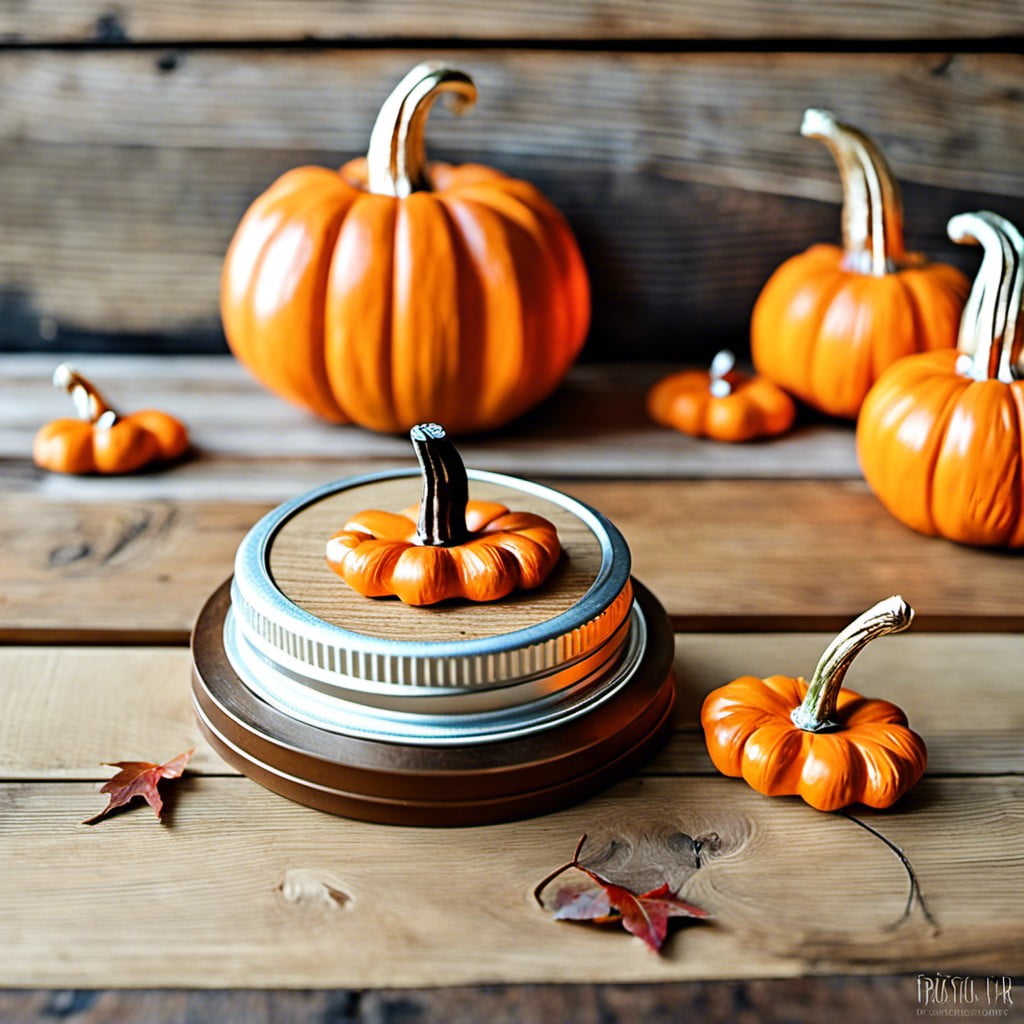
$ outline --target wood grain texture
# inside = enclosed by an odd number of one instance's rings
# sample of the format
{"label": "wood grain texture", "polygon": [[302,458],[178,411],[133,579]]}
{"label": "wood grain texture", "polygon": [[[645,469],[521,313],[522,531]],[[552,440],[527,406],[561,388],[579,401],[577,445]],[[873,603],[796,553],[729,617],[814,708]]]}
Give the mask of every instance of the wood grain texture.
{"label": "wood grain texture", "polygon": [[[638,778],[566,812],[512,825],[452,831],[376,827],[332,818],[279,799],[244,779],[191,777],[178,784],[163,826],[144,807],[92,828],[78,824],[96,805],[95,787],[86,783],[4,783],[0,788],[0,847],[6,866],[0,889],[7,912],[0,921],[0,940],[7,952],[0,974],[5,985],[256,987],[380,987],[511,982],[638,981],[787,976],[809,971],[866,973],[941,968],[1008,974],[1024,969],[1024,867],[1018,855],[1022,782],[1013,777],[924,781],[900,809],[864,817],[904,851],[916,871],[933,926],[916,906],[905,916],[909,880],[893,852],[853,822],[789,801],[769,801],[730,779]],[[659,959],[624,934],[554,922],[531,902],[531,888],[567,855],[585,830],[595,857],[613,841],[619,852],[605,870],[623,882],[658,874],[680,885],[682,895],[714,912],[714,924],[680,929]],[[153,936],[175,936],[153,956]],[[797,863],[815,872],[812,887],[793,865]]]}
{"label": "wood grain texture", "polygon": [[[190,654],[184,649],[129,648],[11,647],[0,650],[0,770],[0,780],[100,780],[111,774],[100,763],[113,760],[166,760],[191,747],[197,749],[188,771],[203,775],[235,774],[203,742],[190,709]],[[890,699],[903,708],[929,747],[929,775],[990,775],[1024,771],[1020,734],[1024,728],[1024,703],[1019,698],[1018,667],[1024,654],[1024,639],[1019,635],[909,634],[870,645],[850,672],[848,685],[863,694]],[[709,691],[743,674],[809,674],[829,638],[828,634],[679,634],[675,662],[678,697],[671,740],[646,769],[650,774],[713,774],[699,727],[699,706]]]}
{"label": "wood grain texture", "polygon": [[645,984],[537,985],[493,985],[438,989],[307,991],[128,990],[104,991],[67,990],[0,992],[0,1014],[8,1024],[34,1024],[43,1018],[73,1015],[74,1024],[110,1024],[144,1020],[148,1024],[180,1024],[181,1020],[215,1021],[221,1024],[398,1024],[408,1021],[443,1021],[453,1024],[537,1024],[556,1021],[560,1024],[675,1024],[682,1020],[700,1020],[705,1024],[751,1024],[756,1021],[786,1021],[795,1024],[820,1024],[821,1020],[910,1022],[918,1005],[917,978],[898,976],[845,976],[731,981],[662,982]]}
{"label": "wood grain texture", "polygon": [[[807,105],[827,106],[878,137],[900,180],[1019,197],[1021,173],[1012,140],[1024,124],[1017,94],[1024,58],[1014,54],[763,54],[640,54],[578,53],[458,49],[417,53],[414,59],[442,59],[465,68],[479,85],[479,102],[460,119],[439,114],[430,121],[430,147],[435,156],[472,157],[502,166],[503,158],[571,158],[634,172],[647,169],[663,177],[829,201],[839,198],[837,173],[825,149],[799,137],[800,116]],[[314,151],[337,154],[339,160],[364,153],[378,107],[413,59],[404,51],[201,50],[179,52],[171,67],[149,51],[10,52],[0,67],[0,82],[8,99],[0,113],[0,140],[61,146],[142,147],[147,160],[158,157],[147,150],[271,150],[281,159]],[[152,200],[170,205],[173,197],[155,195]],[[182,186],[176,206],[189,195]]]}
{"label": "wood grain texture", "polygon": [[[236,499],[284,500],[345,474],[414,465],[409,439],[324,423],[261,389],[240,365],[230,358],[193,356],[154,358],[79,354],[73,364],[97,382],[116,406],[165,408],[187,422],[194,449],[192,460],[167,471],[123,478],[71,478],[51,475],[17,463],[30,455],[33,436],[42,424],[70,412],[69,400],[49,383],[57,359],[51,355],[0,356],[0,479],[9,491],[24,491],[46,499],[203,498],[212,492]],[[458,441],[467,466],[526,476],[589,477],[859,477],[852,427],[805,413],[797,428],[782,438],[756,444],[728,445],[693,439],[653,424],[645,411],[645,393],[656,380],[679,365],[630,363],[613,366],[586,364],[574,367],[555,396],[532,413],[499,431]]]}
{"label": "wood grain texture", "polygon": [[832,39],[881,40],[983,38],[1024,33],[1024,17],[1016,4],[985,0],[966,9],[954,0],[910,3],[890,0],[854,5],[835,0],[781,4],[736,0],[708,5],[697,0],[648,0],[642,3],[625,0],[566,0],[556,5],[526,0],[512,8],[495,0],[475,0],[457,5],[400,0],[366,5],[355,0],[293,0],[285,5],[276,0],[222,0],[212,7],[199,0],[179,0],[171,5],[160,0],[136,0],[121,9],[99,0],[29,0],[0,10],[0,36],[7,42],[66,42],[99,43],[198,41],[270,41],[418,39],[508,40],[577,40]]}
{"label": "wood grain texture", "polygon": [[422,483],[418,476],[376,482],[341,491],[310,506],[284,523],[274,536],[268,555],[269,575],[283,595],[305,611],[340,628],[387,639],[461,642],[532,627],[567,611],[581,599],[594,582],[601,567],[600,539],[578,515],[549,500],[478,481],[472,486],[473,499],[497,502],[514,511],[532,512],[555,524],[562,549],[561,561],[544,585],[528,593],[515,593],[498,602],[483,605],[467,602],[445,603],[428,612],[396,601],[368,601],[340,579],[323,564],[326,540],[366,508],[400,513],[417,502]]}
{"label": "wood grain texture", "polygon": [[[480,105],[461,120],[438,114],[430,124],[432,152],[454,159],[479,159],[535,181],[567,215],[579,239],[594,282],[595,314],[588,356],[621,357],[624,341],[634,358],[710,352],[721,342],[745,346],[749,311],[761,285],[778,262],[812,242],[838,235],[838,176],[825,150],[797,136],[800,114],[807,105],[825,105],[877,135],[906,189],[909,244],[972,269],[977,258],[945,240],[944,224],[951,214],[984,206],[1021,221],[1024,190],[1015,140],[1024,128],[1018,96],[1022,57],[1002,54],[704,54],[550,53],[539,51],[425,51],[464,63],[480,82]],[[413,58],[403,51],[224,51],[200,49],[167,54],[133,50],[8,53],[0,69],[6,102],[0,113],[0,158],[5,170],[0,219],[9,228],[0,244],[3,344],[58,349],[87,344],[218,350],[224,347],[216,311],[220,261],[247,204],[287,167],[304,162],[333,164],[362,151],[380,99]]]}
{"label": "wood grain texture", "polygon": [[[622,531],[631,549],[634,573],[661,600],[677,629],[716,631],[802,629],[837,629],[884,596],[901,592],[917,610],[916,628],[925,630],[1014,631],[1024,627],[1024,610],[1007,596],[1019,592],[1020,555],[958,546],[914,533],[892,519],[861,484],[814,481],[575,481],[561,488],[606,514]],[[130,501],[41,503],[30,497],[0,497],[0,637],[7,641],[184,642],[204,599],[232,572],[235,550],[243,535],[270,506],[227,502]]]}

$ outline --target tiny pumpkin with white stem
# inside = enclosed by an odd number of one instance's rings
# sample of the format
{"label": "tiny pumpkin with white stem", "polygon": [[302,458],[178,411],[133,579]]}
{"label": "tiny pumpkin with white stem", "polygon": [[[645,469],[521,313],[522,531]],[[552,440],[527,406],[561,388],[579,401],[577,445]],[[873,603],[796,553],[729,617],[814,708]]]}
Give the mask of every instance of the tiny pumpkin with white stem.
{"label": "tiny pumpkin with white stem", "polygon": [[740,442],[784,433],[792,426],[796,412],[795,405],[786,392],[765,378],[742,373],[735,368],[736,359],[730,350],[722,350],[713,358],[708,371],[684,371],[667,376],[653,386],[647,396],[648,414],[658,423],[692,436],[731,442]]}
{"label": "tiny pumpkin with white stem", "polygon": [[431,423],[415,425],[409,433],[422,473],[421,503],[398,513],[382,510],[361,511],[326,541],[326,564],[357,592],[368,597],[396,596],[404,603],[416,606],[431,605],[457,597],[481,603],[501,599],[516,589],[533,590],[545,581],[559,560],[561,548],[555,525],[534,513],[511,511],[501,503],[469,500],[467,475],[460,455],[440,425]]}
{"label": "tiny pumpkin with white stem", "polygon": [[904,248],[902,204],[898,184],[878,146],[865,133],[836,119],[830,112],[812,108],[805,112],[800,133],[824,142],[837,162],[843,186],[842,247],[818,243],[783,263],[769,278],[756,301],[751,321],[751,350],[756,370],[801,400],[830,415],[855,418],[868,391],[883,370],[898,358],[915,352],[955,347],[959,319],[968,290],[968,279],[957,269]]}
{"label": "tiny pumpkin with white stem", "polygon": [[154,462],[175,459],[185,452],[189,445],[188,431],[179,419],[161,410],[146,409],[123,415],[113,408],[93,383],[63,362],[53,371],[53,385],[69,393],[78,418],[60,418],[44,425],[36,434],[33,443],[33,459],[38,466],[51,471],[72,474],[98,473],[108,475],[130,473]]}
{"label": "tiny pumpkin with white stem", "polygon": [[715,768],[727,776],[741,777],[754,789],[768,796],[797,795],[817,810],[832,811],[858,802],[877,809],[890,806],[920,780],[927,763],[927,748],[922,738],[909,727],[905,713],[890,701],[867,698],[842,686],[847,670],[859,652],[875,638],[907,629],[913,620],[913,609],[896,595],[874,605],[838,634],[820,658],[809,683],[802,678],[777,675],[762,678],[743,676],[710,693],[702,705],[701,718],[707,749]]}

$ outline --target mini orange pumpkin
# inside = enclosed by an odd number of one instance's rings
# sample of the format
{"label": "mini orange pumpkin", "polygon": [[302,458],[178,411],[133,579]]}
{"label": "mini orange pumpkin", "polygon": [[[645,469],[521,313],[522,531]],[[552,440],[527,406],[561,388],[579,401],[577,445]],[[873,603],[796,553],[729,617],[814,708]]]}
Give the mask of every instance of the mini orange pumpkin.
{"label": "mini orange pumpkin", "polygon": [[831,415],[854,418],[872,384],[886,367],[903,355],[955,346],[957,325],[968,289],[967,279],[955,268],[904,250],[901,200],[897,183],[877,146],[861,132],[837,121],[831,113],[810,108],[803,117],[802,134],[825,141],[837,162],[843,185],[843,247],[819,244],[784,262],[768,280],[755,303],[751,327],[751,349],[756,370],[805,402]]}
{"label": "mini orange pumpkin", "polygon": [[649,415],[657,422],[693,436],[733,442],[747,441],[757,437],[778,435],[789,429],[795,417],[795,404],[784,391],[765,378],[747,375],[735,370],[735,358],[729,350],[723,350],[714,357],[709,372],[685,371],[662,378],[648,393],[647,404]]}
{"label": "mini orange pumpkin", "polygon": [[817,810],[832,811],[857,802],[880,809],[891,805],[920,779],[927,764],[927,749],[921,737],[908,727],[905,714],[889,701],[869,699],[841,687],[846,671],[860,650],[875,637],[907,629],[914,612],[900,597],[891,597],[867,610],[836,637],[821,658],[808,685],[803,679],[776,675],[762,679],[745,675],[710,693],[703,703],[701,718],[708,752],[717,770],[730,777],[741,777],[754,789],[769,796],[798,795]]}
{"label": "mini orange pumpkin", "polygon": [[589,323],[589,283],[576,242],[565,219],[532,185],[481,165],[428,164],[424,144],[425,124],[431,104],[443,93],[454,94],[457,111],[474,103],[476,88],[465,73],[429,62],[413,68],[384,103],[372,132],[367,155],[336,170],[309,166],[289,170],[249,206],[227,252],[222,276],[221,314],[229,346],[240,361],[269,389],[325,418],[389,432],[406,430],[425,419],[441,419],[453,434],[489,430],[517,417],[553,391],[581,349]]}
{"label": "mini orange pumpkin", "polygon": [[78,419],[62,418],[43,425],[33,440],[33,458],[37,465],[50,471],[74,474],[94,473],[111,474],[129,473],[155,461],[173,459],[184,453],[189,444],[187,430],[178,419],[160,410],[143,410],[122,416],[109,405],[95,386],[66,364],[60,364],[53,374],[53,384],[70,394],[78,415]]}
{"label": "mini orange pumpkin", "polygon": [[440,425],[429,423],[415,426],[409,433],[422,471],[423,486],[421,503],[399,514],[378,510],[361,511],[327,541],[325,555],[328,566],[358,592],[369,597],[396,596],[409,605],[431,605],[454,597],[480,602],[498,600],[516,589],[534,589],[544,582],[558,561],[561,549],[555,526],[540,516],[525,512],[513,512],[499,503],[468,500],[468,480],[461,458]]}
{"label": "mini orange pumpkin", "polygon": [[959,351],[942,351],[909,356],[887,369],[867,397],[857,427],[858,455],[867,483],[888,511],[905,524],[921,532],[977,546],[1024,547],[1024,382],[1024,318],[1024,239],[1013,224],[992,212],[958,214],[949,221],[949,234],[957,242],[979,242],[985,253],[961,322]]}

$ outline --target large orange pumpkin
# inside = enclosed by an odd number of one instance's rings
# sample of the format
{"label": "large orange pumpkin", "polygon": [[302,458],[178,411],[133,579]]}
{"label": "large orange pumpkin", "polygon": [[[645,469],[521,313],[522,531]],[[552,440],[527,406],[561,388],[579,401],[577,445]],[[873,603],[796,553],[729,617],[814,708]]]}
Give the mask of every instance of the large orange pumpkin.
{"label": "large orange pumpkin", "polygon": [[457,110],[474,103],[474,83],[462,72],[430,62],[413,68],[384,103],[372,132],[366,159],[351,160],[338,171],[310,165],[289,170],[249,207],[235,234],[222,269],[221,310],[226,337],[234,354],[271,390],[327,419],[389,432],[403,431],[424,420],[442,420],[452,434],[497,428],[535,405],[555,388],[582,347],[589,323],[589,285],[581,255],[566,220],[534,186],[482,165],[428,164],[424,143],[425,124],[431,104],[443,93],[453,94]]}
{"label": "large orange pumpkin", "polygon": [[918,354],[899,361],[883,374],[864,402],[857,430],[858,456],[867,482],[884,506],[900,521],[923,533],[979,546],[1024,547],[1024,319],[1024,237],[1010,222],[992,212],[960,214],[949,221],[949,235],[956,241],[980,243],[985,253],[965,310],[960,331],[960,349]]}
{"label": "large orange pumpkin", "polygon": [[755,303],[751,327],[752,356],[757,371],[808,404],[831,415],[854,418],[874,380],[896,359],[915,352],[955,346],[958,324],[969,282],[957,269],[904,250],[901,201],[898,186],[880,150],[867,136],[824,111],[811,109],[804,114],[802,134],[825,141],[838,165],[843,185],[842,248],[818,243],[782,264],[768,280]]}

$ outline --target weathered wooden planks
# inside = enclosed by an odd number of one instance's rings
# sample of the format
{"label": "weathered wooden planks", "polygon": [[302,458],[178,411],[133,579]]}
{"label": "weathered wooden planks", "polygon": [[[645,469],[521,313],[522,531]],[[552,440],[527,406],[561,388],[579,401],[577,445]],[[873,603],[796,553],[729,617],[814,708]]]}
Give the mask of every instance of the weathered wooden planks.
{"label": "weathered wooden planks", "polygon": [[[900,592],[917,608],[919,630],[1016,631],[1024,625],[1021,603],[1009,597],[1020,592],[1020,559],[1011,554],[968,548],[918,535],[894,521],[859,482],[710,480],[571,482],[562,488],[605,513],[623,532],[632,550],[634,572],[664,604],[678,629],[715,631],[837,628],[882,597]],[[41,502],[28,496],[0,498],[0,637],[8,641],[184,642],[203,601],[231,573],[236,544],[269,505],[211,501],[133,500],[102,502]]]}
{"label": "weathered wooden planks", "polygon": [[480,82],[480,105],[462,119],[434,116],[430,131],[433,153],[490,162],[536,181],[570,217],[592,272],[596,304],[590,357],[704,354],[723,342],[744,345],[749,312],[760,285],[778,262],[810,242],[838,234],[837,175],[823,148],[799,138],[797,129],[804,106],[827,105],[877,134],[907,189],[909,242],[973,269],[977,254],[956,250],[943,236],[946,219],[966,208],[991,207],[1018,221],[1023,216],[1020,162],[1012,142],[1024,128],[1017,93],[1023,58],[1004,54],[655,54],[479,50],[409,51],[184,50],[173,54],[121,49],[112,51],[10,52],[0,64],[0,159],[5,169],[0,219],[9,228],[0,244],[1,344],[58,349],[89,343],[220,349],[217,292],[221,259],[235,225],[249,201],[288,166],[310,161],[334,164],[363,150],[375,110],[395,79],[419,56],[442,56],[464,63]]}
{"label": "weathered wooden planks", "polygon": [[30,0],[0,11],[0,37],[9,42],[62,42],[103,43],[191,41],[272,41],[409,39],[526,40],[595,40],[811,39],[849,38],[879,40],[987,38],[1024,33],[1024,17],[1017,5],[991,0],[971,5],[969,11],[953,0],[917,4],[884,0],[868,8],[836,1],[779,5],[748,0],[729,0],[711,5],[693,0],[650,0],[641,4],[624,0],[595,4],[586,0],[565,0],[555,6],[535,0],[524,0],[513,7],[491,0],[457,4],[400,0],[368,5],[354,0],[304,0],[282,4],[273,0],[222,0],[212,7],[197,0],[169,4],[156,0],[137,0],[122,10],[98,0]]}
{"label": "weathered wooden planks", "polygon": [[878,136],[901,180],[1017,197],[1022,174],[1009,141],[1024,123],[1024,114],[1014,102],[1024,58],[1014,54],[763,54],[579,53],[571,59],[541,50],[368,51],[184,50],[173,65],[160,66],[158,52],[129,50],[9,53],[0,67],[0,81],[9,100],[0,113],[0,138],[21,143],[223,150],[326,151],[344,158],[364,153],[374,116],[390,89],[415,59],[444,59],[471,72],[479,87],[479,102],[460,119],[440,114],[430,121],[430,147],[439,159],[444,153],[471,154],[501,165],[501,156],[598,162],[632,172],[647,169],[666,177],[830,201],[840,194],[836,171],[823,147],[798,135],[801,113],[807,105],[827,106]]}
{"label": "weathered wooden planks", "polygon": [[[6,912],[0,920],[0,943],[7,952],[1,974],[6,985],[125,986],[372,987],[496,982],[641,981],[950,968],[962,971],[1010,973],[1024,969],[1024,867],[1019,857],[1020,777],[925,780],[899,810],[862,816],[904,850],[918,878],[933,925],[916,904],[905,918],[909,880],[894,853],[855,823],[792,801],[768,800],[732,780],[717,778],[646,778],[633,780],[572,810],[522,823],[456,831],[389,828],[339,820],[286,802],[244,779],[192,777],[178,785],[165,824],[156,823],[146,808],[92,828],[77,823],[96,806],[95,786],[87,783],[4,783],[0,788],[0,853],[6,866],[0,886]],[[628,936],[554,922],[530,900],[532,887],[568,854],[583,831],[591,836],[586,857],[623,882],[640,885],[665,877],[689,899],[715,912],[714,924],[681,929],[659,959]]]}
{"label": "weathered wooden planks", "polygon": [[[197,751],[188,770],[203,775],[235,774],[202,741],[190,708],[190,654],[184,649],[127,648],[13,647],[0,649],[0,780],[98,780],[111,774],[100,762],[123,760],[166,760],[193,746]],[[858,659],[847,680],[850,687],[871,696],[883,696],[899,704],[929,745],[929,775],[989,775],[1021,771],[1024,754],[1020,742],[1024,719],[1018,676],[1024,645],[1021,635],[909,635],[872,644]],[[672,739],[647,768],[653,774],[707,774],[713,772],[699,728],[699,705],[710,690],[743,674],[809,674],[829,639],[828,634],[727,635],[679,634],[675,666],[678,700]]]}
{"label": "weathered wooden planks", "polygon": [[[415,463],[406,437],[375,434],[356,427],[326,424],[260,388],[236,361],[222,357],[165,357],[161,360],[84,354],[72,362],[93,379],[115,406],[131,408],[156,407],[172,412],[187,422],[198,457],[169,471],[116,479],[75,479],[50,475],[23,466],[15,473],[13,460],[29,457],[33,436],[41,424],[71,411],[68,399],[49,384],[57,357],[25,354],[0,358],[0,455],[13,461],[0,468],[7,490],[21,490],[49,499],[201,498],[210,495],[213,478],[218,477],[218,495],[234,499],[282,500],[342,475]],[[655,425],[645,413],[645,394],[653,382],[679,365],[630,363],[612,367],[589,363],[574,367],[556,395],[533,413],[492,434],[460,440],[459,447],[468,466],[529,476],[588,477],[858,477],[852,426],[823,421],[808,414],[798,429],[783,438],[759,444],[731,445],[699,441]],[[278,457],[271,474],[265,459]]]}
{"label": "weathered wooden planks", "polygon": [[75,990],[0,992],[0,1013],[9,1024],[34,1024],[41,1018],[74,1012],[76,1024],[108,1024],[115,1021],[144,1020],[149,1024],[178,1024],[182,1020],[207,1020],[225,1024],[321,1024],[341,1018],[348,1024],[371,1024],[405,1018],[463,1024],[558,1021],[562,1024],[632,1024],[639,1020],[662,1023],[699,1018],[703,1024],[735,1024],[738,1007],[754,1019],[818,1022],[825,1020],[901,1020],[919,1005],[916,977],[846,976],[706,982],[702,981],[651,984],[531,985],[495,985],[434,989],[309,991],[237,990],[109,990],[104,992]]}

